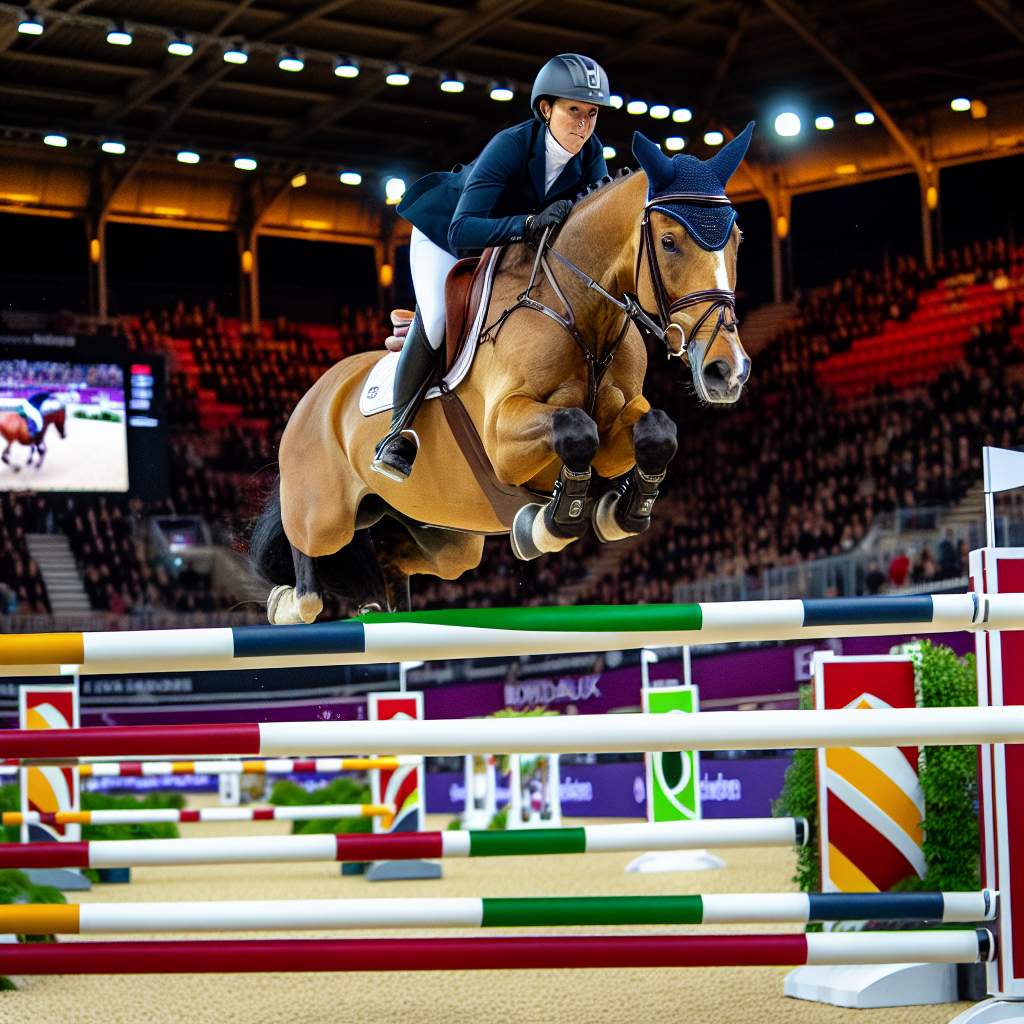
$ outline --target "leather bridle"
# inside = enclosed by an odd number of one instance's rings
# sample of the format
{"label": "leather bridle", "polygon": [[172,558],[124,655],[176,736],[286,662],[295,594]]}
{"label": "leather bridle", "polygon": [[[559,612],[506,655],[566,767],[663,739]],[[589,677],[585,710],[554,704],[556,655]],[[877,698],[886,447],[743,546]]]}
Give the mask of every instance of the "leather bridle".
{"label": "leather bridle", "polygon": [[[657,310],[654,314],[644,308],[636,293],[626,292],[618,299],[574,263],[551,247],[552,228],[547,228],[538,246],[529,282],[517,301],[481,332],[481,340],[488,338],[495,340],[506,320],[518,308],[530,309],[549,317],[569,333],[583,354],[587,371],[586,411],[593,413],[598,386],[623,340],[630,324],[635,325],[643,338],[661,340],[669,356],[685,359],[690,368],[700,370],[706,353],[721,329],[735,331],[737,323],[734,290],[714,288],[691,292],[672,300],[668,297],[653,242],[649,213],[668,203],[711,206],[730,205],[727,196],[684,193],[668,193],[649,200],[643,209],[634,279],[639,290],[641,269],[647,267]],[[553,274],[548,258],[549,254],[592,290],[623,312],[623,322],[614,340],[600,357],[585,343],[578,329],[574,309]],[[532,297],[541,270],[565,310],[562,314]],[[688,332],[672,319],[673,314],[707,302],[707,307]],[[699,338],[700,331],[714,313],[715,317],[712,333],[702,342]],[[676,330],[680,337],[678,349],[671,344],[669,335]]]}

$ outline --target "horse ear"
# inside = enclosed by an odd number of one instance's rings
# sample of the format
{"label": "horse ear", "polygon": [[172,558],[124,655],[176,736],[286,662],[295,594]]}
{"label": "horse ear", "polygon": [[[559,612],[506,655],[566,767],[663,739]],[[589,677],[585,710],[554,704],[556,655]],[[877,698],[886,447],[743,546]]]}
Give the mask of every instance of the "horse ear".
{"label": "horse ear", "polygon": [[735,137],[714,156],[705,162],[715,174],[724,189],[740,164],[745,156],[750,143],[755,121],[750,121],[740,134]]}
{"label": "horse ear", "polygon": [[674,176],[672,160],[664,154],[658,145],[650,140],[637,130],[633,135],[632,152],[649,178],[653,195],[671,184]]}

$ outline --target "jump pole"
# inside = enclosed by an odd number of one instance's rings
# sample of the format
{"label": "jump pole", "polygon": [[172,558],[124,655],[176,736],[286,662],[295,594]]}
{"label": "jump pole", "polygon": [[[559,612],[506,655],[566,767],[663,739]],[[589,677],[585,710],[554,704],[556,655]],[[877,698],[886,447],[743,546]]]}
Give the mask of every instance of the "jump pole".
{"label": "jump pole", "polygon": [[382,749],[409,755],[572,752],[640,752],[672,750],[718,750],[920,745],[974,745],[980,743],[1019,743],[1024,741],[1024,706],[885,709],[799,710],[764,710],[748,712],[703,712],[693,716],[652,714],[565,716],[511,719],[452,719],[417,721],[262,723],[206,725],[88,727],[74,730],[0,730],[0,756],[44,762],[66,763],[80,757],[173,756],[187,752],[209,754],[226,750],[235,755],[278,756],[301,750],[317,755],[343,749],[367,753]]}
{"label": "jump pole", "polygon": [[546,828],[509,831],[455,831],[380,834],[337,834],[129,840],[100,840],[71,843],[0,844],[0,867],[132,867],[254,863],[329,862],[571,854],[644,850],[750,846],[779,847],[804,844],[808,830],[804,819],[762,819],[707,819],[693,822],[616,824],[554,829]]}
{"label": "jump pole", "polygon": [[171,823],[201,823],[278,820],[301,821],[324,819],[354,819],[368,817],[391,817],[394,813],[393,805],[363,804],[324,804],[320,805],[291,805],[256,807],[218,807],[194,809],[154,808],[90,810],[69,812],[3,812],[0,816],[2,826],[17,826],[25,824],[66,825],[105,825]]}
{"label": "jump pole", "polygon": [[794,640],[1024,628],[1024,594],[972,594],[649,605],[448,610],[368,615],[340,622],[295,626],[260,626],[126,632],[15,634],[0,636],[0,666],[5,675],[25,675],[51,671],[54,665],[76,665],[82,674],[158,671],[192,671],[389,663],[408,661],[572,653],[733,642]]}
{"label": "jump pole", "polygon": [[0,975],[84,974],[158,974],[471,970],[761,966],[776,965],[917,962],[970,963],[989,960],[995,955],[992,934],[986,929],[972,930],[797,934],[547,936],[476,938],[293,940],[227,940],[114,942],[21,943],[0,945]]}
{"label": "jump pole", "polygon": [[684,924],[799,923],[830,921],[899,920],[972,923],[996,917],[996,893],[985,892],[885,894],[772,893],[597,897],[356,899],[203,902],[93,903],[81,905],[0,905],[0,933],[23,935],[200,932],[388,928],[468,928]]}

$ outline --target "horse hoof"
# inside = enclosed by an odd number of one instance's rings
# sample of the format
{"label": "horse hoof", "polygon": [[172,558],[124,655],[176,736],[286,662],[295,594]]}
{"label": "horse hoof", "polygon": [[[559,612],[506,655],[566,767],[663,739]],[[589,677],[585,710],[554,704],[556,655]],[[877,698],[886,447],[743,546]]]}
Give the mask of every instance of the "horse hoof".
{"label": "horse hoof", "polygon": [[602,543],[610,543],[622,540],[635,535],[623,529],[619,524],[615,516],[615,511],[620,495],[619,491],[614,489],[605,493],[599,500],[594,508],[592,516],[592,526],[598,539]]}
{"label": "horse hoof", "polygon": [[544,553],[535,543],[533,537],[533,531],[535,520],[543,512],[544,506],[537,503],[531,503],[522,507],[515,515],[510,533],[510,542],[513,552],[517,559],[525,561],[533,560],[539,557]]}
{"label": "horse hoof", "polygon": [[278,585],[273,588],[268,596],[267,605],[268,621],[273,625],[287,625],[298,624],[303,621],[298,611],[294,587],[286,585]]}
{"label": "horse hoof", "polygon": [[307,593],[297,598],[297,602],[298,614],[303,622],[309,624],[315,621],[323,609],[323,601],[319,594],[315,593]]}

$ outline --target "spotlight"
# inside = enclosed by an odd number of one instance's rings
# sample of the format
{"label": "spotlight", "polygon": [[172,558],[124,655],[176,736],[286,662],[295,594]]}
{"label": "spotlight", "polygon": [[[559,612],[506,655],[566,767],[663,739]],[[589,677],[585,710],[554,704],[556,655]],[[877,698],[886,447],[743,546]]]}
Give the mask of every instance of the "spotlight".
{"label": "spotlight", "polygon": [[244,43],[240,42],[236,44],[229,44],[223,51],[223,60],[229,64],[240,65],[247,64],[249,57],[248,49]]}
{"label": "spotlight", "polygon": [[722,132],[718,131],[708,131],[703,135],[703,140],[706,145],[713,146],[717,146],[722,144],[724,140],[724,136]]}
{"label": "spotlight", "polygon": [[194,52],[194,46],[185,34],[181,31],[177,31],[169,41],[167,47],[167,51],[172,55],[184,57],[191,56]]}
{"label": "spotlight", "polygon": [[343,184],[349,186],[357,186],[361,184],[362,180],[362,176],[359,172],[350,170],[340,172],[339,177],[339,181]]}
{"label": "spotlight", "polygon": [[802,126],[800,118],[797,114],[791,111],[786,111],[778,114],[775,119],[774,124],[775,131],[779,136],[786,137],[794,137],[800,133]]}
{"label": "spotlight", "polygon": [[286,48],[280,54],[277,63],[279,69],[283,71],[296,73],[301,72],[304,68],[304,60],[294,48]]}
{"label": "spotlight", "polygon": [[630,100],[626,106],[627,113],[633,115],[641,115],[647,112],[648,106],[646,102],[642,100]]}
{"label": "spotlight", "polygon": [[617,152],[615,148],[611,146],[605,145],[603,148],[603,155],[604,159],[608,160],[615,159]]}
{"label": "spotlight", "polygon": [[123,155],[126,151],[126,147],[123,142],[116,140],[104,140],[101,144],[101,150],[105,153],[113,155]]}
{"label": "spotlight", "polygon": [[388,73],[385,78],[386,84],[393,86],[407,86],[410,82],[410,75],[403,68],[397,67],[393,67]]}
{"label": "spotlight", "polygon": [[251,157],[243,156],[239,156],[234,159],[234,168],[245,171],[253,171],[257,169],[258,165],[257,160]]}
{"label": "spotlight", "polygon": [[815,118],[815,128],[823,131],[832,130],[834,127],[834,121],[832,117],[828,115],[820,115]]}
{"label": "spotlight", "polygon": [[454,94],[464,92],[465,84],[457,74],[451,73],[445,73],[440,80],[440,87],[441,91]]}
{"label": "spotlight", "polygon": [[863,111],[855,113],[854,117],[855,124],[865,126],[873,124],[875,120],[875,116],[873,112],[869,111]]}
{"label": "spotlight", "polygon": [[387,205],[394,205],[400,202],[405,193],[406,187],[405,181],[397,177],[389,177],[385,182],[384,186]]}
{"label": "spotlight", "polygon": [[677,152],[683,150],[685,146],[685,138],[677,136],[673,136],[665,139],[665,148],[671,152]]}
{"label": "spotlight", "polygon": [[68,145],[68,140],[66,136],[56,133],[51,133],[44,136],[43,141],[46,145],[57,148],[66,148]]}
{"label": "spotlight", "polygon": [[611,94],[609,97],[609,104],[615,109],[621,109],[624,103],[622,96],[615,94]]}
{"label": "spotlight", "polygon": [[649,116],[654,119],[664,119],[669,117],[670,113],[670,108],[664,104],[655,104],[650,107],[649,112]]}
{"label": "spotlight", "polygon": [[291,187],[296,188],[303,188],[308,182],[308,175],[304,172],[297,172],[290,180]]}
{"label": "spotlight", "polygon": [[45,29],[42,20],[34,10],[30,8],[24,11],[24,16],[19,22],[17,28],[18,34],[37,36],[41,35]]}
{"label": "spotlight", "polygon": [[686,107],[682,107],[675,109],[672,113],[672,120],[677,123],[686,123],[692,120],[692,111]]}
{"label": "spotlight", "polygon": [[186,164],[196,164],[200,162],[200,158],[199,154],[193,151],[183,150],[177,153],[176,157],[177,161]]}
{"label": "spotlight", "polygon": [[347,57],[337,59],[334,64],[334,73],[337,77],[344,78],[354,78],[358,77],[360,70],[359,64],[352,59]]}
{"label": "spotlight", "polygon": [[514,92],[508,85],[500,83],[493,83],[489,94],[491,99],[498,102],[504,102],[511,101],[514,97]]}
{"label": "spotlight", "polygon": [[958,97],[951,100],[950,105],[951,109],[956,112],[965,112],[970,110],[971,106],[971,102],[969,98],[963,97]]}
{"label": "spotlight", "polygon": [[133,41],[133,37],[131,33],[122,22],[114,22],[108,32],[106,38],[107,44],[122,46],[127,46],[131,45]]}

